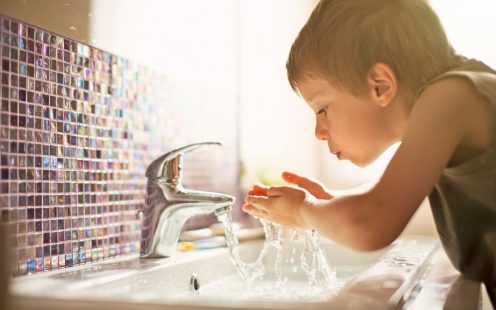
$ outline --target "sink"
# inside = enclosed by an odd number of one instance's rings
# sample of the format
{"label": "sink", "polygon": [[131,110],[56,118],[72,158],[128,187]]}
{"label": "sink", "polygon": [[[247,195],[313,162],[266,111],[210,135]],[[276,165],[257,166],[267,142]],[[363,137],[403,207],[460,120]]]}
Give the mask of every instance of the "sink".
{"label": "sink", "polygon": [[[266,276],[261,280],[256,280],[249,285],[243,281],[236,271],[226,248],[179,252],[170,258],[144,259],[134,255],[106,260],[101,262],[17,278],[10,281],[10,292],[13,300],[19,302],[21,308],[32,308],[43,309],[44,303],[47,309],[66,308],[71,301],[85,301],[85,306],[95,309],[124,304],[126,309],[133,305],[140,309],[153,309],[158,305],[163,309],[204,309],[220,308],[253,309],[297,309],[310,308],[314,309],[343,308],[357,308],[374,306],[382,308],[395,307],[406,300],[415,284],[425,271],[432,256],[440,247],[436,239],[417,239],[413,240],[398,240],[384,249],[372,252],[359,252],[348,249],[326,240],[321,244],[335,273],[332,285],[323,290],[309,287],[308,278],[299,264],[303,245],[297,242],[284,242],[282,253],[282,279],[277,280],[274,264],[276,251],[273,247],[264,261]],[[240,243],[239,248],[241,258],[246,262],[255,260],[263,245],[263,239]]]}

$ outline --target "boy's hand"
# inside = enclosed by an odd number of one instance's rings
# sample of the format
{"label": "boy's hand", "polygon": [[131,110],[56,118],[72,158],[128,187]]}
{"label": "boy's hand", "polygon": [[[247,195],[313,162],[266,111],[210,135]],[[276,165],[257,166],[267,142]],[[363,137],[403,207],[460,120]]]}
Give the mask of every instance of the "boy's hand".
{"label": "boy's hand", "polygon": [[242,207],[244,211],[256,217],[265,219],[285,226],[297,228],[306,228],[306,226],[302,213],[305,208],[312,207],[315,198],[307,191],[303,189],[287,186],[274,186],[267,189],[260,187],[251,191],[258,191],[262,194],[262,189],[266,192],[266,196],[262,195],[249,195],[245,200],[246,203]]}
{"label": "boy's hand", "polygon": [[288,186],[280,186],[268,187],[259,185],[255,185],[252,189],[248,191],[248,196],[245,203],[242,208],[253,216],[263,218],[287,226],[298,228],[304,228],[305,226],[301,211],[306,207],[312,204],[311,201],[316,199],[329,199],[334,198],[326,190],[320,182],[288,172],[284,172],[282,176],[285,181],[301,188],[296,188]]}
{"label": "boy's hand", "polygon": [[329,194],[323,185],[319,182],[310,178],[305,177],[297,175],[293,173],[287,172],[283,172],[282,176],[285,181],[307,190],[312,195],[319,199],[330,199],[334,197],[330,194]]}

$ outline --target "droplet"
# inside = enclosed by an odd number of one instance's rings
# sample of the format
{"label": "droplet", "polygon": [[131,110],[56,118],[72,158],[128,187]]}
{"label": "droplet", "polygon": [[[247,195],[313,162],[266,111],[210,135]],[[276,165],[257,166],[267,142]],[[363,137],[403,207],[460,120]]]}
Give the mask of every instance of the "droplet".
{"label": "droplet", "polygon": [[73,31],[76,31],[77,29],[78,28],[74,26],[70,26],[69,29]]}
{"label": "droplet", "polygon": [[299,241],[299,237],[298,232],[297,230],[294,230],[293,241],[295,242]]}

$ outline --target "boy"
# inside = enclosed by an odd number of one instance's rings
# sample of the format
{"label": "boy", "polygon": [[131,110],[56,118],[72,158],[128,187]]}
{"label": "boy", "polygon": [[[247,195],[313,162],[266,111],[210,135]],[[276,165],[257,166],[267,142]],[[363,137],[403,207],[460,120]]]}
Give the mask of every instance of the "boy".
{"label": "boy", "polygon": [[331,152],[342,160],[349,160],[360,166],[365,166],[373,161],[394,142],[403,141],[378,183],[366,193],[333,198],[320,183],[291,173],[283,172],[283,179],[297,186],[253,187],[242,209],[252,215],[295,228],[313,228],[324,236],[355,249],[374,250],[387,246],[400,234],[424,198],[428,194],[436,224],[443,246],[454,266],[468,277],[484,282],[493,303],[496,275],[496,72],[479,62],[458,56],[450,45],[438,18],[426,2],[421,0],[321,0],[292,46],[287,63],[288,78],[292,87],[316,114],[316,137],[326,142]]}

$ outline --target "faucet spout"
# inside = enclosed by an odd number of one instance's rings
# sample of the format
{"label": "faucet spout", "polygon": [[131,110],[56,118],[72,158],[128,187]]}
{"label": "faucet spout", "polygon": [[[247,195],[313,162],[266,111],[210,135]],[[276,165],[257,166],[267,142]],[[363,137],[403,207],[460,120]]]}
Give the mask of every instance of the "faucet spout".
{"label": "faucet spout", "polygon": [[218,214],[230,211],[235,201],[235,197],[226,194],[183,189],[181,182],[182,156],[184,152],[194,149],[201,145],[218,143],[205,142],[187,146],[165,154],[151,164],[147,171],[148,180],[146,200],[143,212],[141,244],[141,257],[167,257],[173,255],[176,251],[179,235],[186,220],[195,215],[213,213]]}

